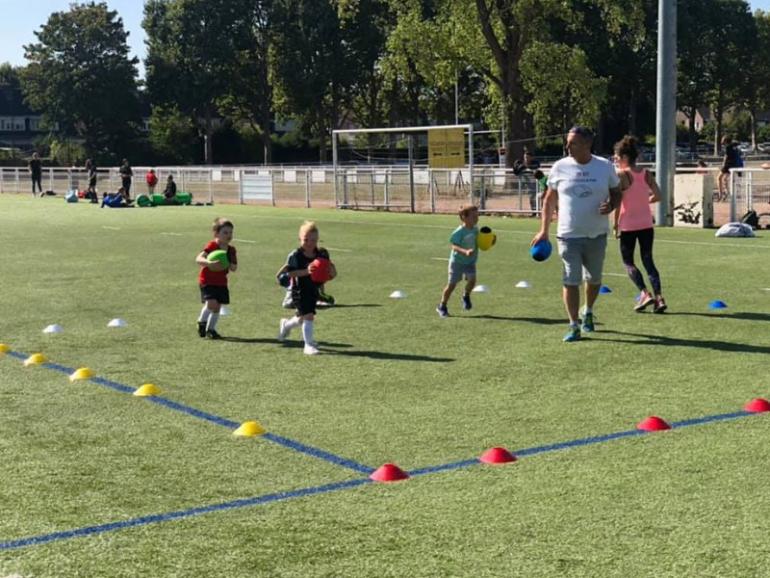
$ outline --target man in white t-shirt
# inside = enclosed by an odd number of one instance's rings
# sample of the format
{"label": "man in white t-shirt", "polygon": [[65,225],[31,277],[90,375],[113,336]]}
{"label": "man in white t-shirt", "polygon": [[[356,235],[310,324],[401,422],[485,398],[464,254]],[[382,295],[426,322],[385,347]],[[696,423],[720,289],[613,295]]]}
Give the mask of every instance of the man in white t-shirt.
{"label": "man in white t-shirt", "polygon": [[558,216],[557,239],[559,252],[563,266],[563,300],[569,317],[570,327],[564,338],[567,343],[581,339],[581,328],[579,324],[580,284],[585,282],[585,305],[582,323],[582,332],[594,332],[593,309],[600,288],[609,227],[608,215],[620,204],[621,196],[618,177],[612,164],[608,160],[592,155],[593,134],[588,128],[577,126],[569,131],[566,144],[568,155],[554,164],[549,174],[542,215],[541,228],[532,241],[532,245],[549,237],[549,230],[552,214],[558,202]]}

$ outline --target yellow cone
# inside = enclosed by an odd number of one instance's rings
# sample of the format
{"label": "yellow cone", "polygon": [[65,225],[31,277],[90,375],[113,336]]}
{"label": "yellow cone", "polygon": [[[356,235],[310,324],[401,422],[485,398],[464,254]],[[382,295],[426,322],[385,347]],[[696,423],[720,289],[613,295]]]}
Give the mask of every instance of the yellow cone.
{"label": "yellow cone", "polygon": [[86,380],[91,378],[95,375],[91,368],[83,367],[78,369],[69,376],[70,382],[81,380]]}
{"label": "yellow cone", "polygon": [[258,422],[254,421],[248,421],[243,423],[240,427],[233,432],[233,435],[241,437],[252,437],[261,435],[267,432]]}
{"label": "yellow cone", "polygon": [[27,367],[35,365],[39,365],[47,361],[44,355],[40,353],[35,353],[27,358],[24,362],[24,366]]}
{"label": "yellow cone", "polygon": [[7,353],[10,349],[10,347],[8,345],[4,344],[0,344],[0,354],[4,354]]}
{"label": "yellow cone", "polygon": [[155,385],[151,383],[146,383],[134,391],[133,396],[146,397],[156,396],[160,394],[162,390]]}

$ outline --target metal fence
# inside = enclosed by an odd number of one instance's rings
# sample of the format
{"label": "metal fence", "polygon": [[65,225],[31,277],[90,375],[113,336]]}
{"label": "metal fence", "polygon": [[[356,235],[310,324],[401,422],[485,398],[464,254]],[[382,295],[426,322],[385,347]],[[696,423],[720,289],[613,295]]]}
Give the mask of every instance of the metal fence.
{"label": "metal fence", "polygon": [[[296,167],[163,167],[154,168],[159,180],[156,190],[162,192],[168,176],[173,175],[179,191],[191,192],[194,202],[266,205],[293,207],[315,207],[424,212],[454,212],[461,203],[474,202],[482,211],[528,215],[539,212],[542,189],[531,174],[514,175],[512,170],[488,166],[475,166],[472,175],[468,169],[431,169],[427,167],[415,167],[411,177],[407,165],[341,167],[334,171],[332,166]],[[715,225],[738,219],[750,208],[770,217],[770,171],[757,168],[732,169],[729,181],[731,193],[726,200],[719,200],[716,188],[718,171],[710,169],[715,187],[713,192]],[[86,189],[88,180],[86,171],[80,168],[46,168],[43,172],[43,188],[61,195],[67,191]],[[31,180],[26,168],[0,168],[0,193],[30,193]],[[118,168],[104,168],[98,172],[97,189],[99,193],[116,191],[122,185]],[[132,197],[147,191],[144,176],[149,167],[134,167]],[[681,172],[703,171],[694,169],[677,169]]]}

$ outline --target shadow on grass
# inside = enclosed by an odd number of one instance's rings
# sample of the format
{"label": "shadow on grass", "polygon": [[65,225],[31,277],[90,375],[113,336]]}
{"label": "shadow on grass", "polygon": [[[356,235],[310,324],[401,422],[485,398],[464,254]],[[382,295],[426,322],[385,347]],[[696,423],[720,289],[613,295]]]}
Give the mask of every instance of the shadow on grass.
{"label": "shadow on grass", "polygon": [[722,318],[742,320],[753,321],[761,321],[770,322],[770,313],[746,312],[725,313],[715,312],[704,313],[696,312],[667,312],[663,315],[670,316],[691,316],[711,318]]}
{"label": "shadow on grass", "polygon": [[[292,348],[303,348],[303,342],[298,340],[286,341],[280,341],[276,338],[245,338],[234,336],[228,337],[222,336],[221,341],[237,343],[264,344],[272,344]],[[343,343],[323,342],[318,343],[323,346],[345,348],[353,347],[352,345]]]}
{"label": "shadow on grass", "polygon": [[458,316],[458,318],[464,318],[477,319],[492,320],[513,321],[531,323],[541,325],[567,325],[566,319],[562,318],[558,319],[554,319],[535,317],[516,317],[492,315],[467,315],[465,316]]}
{"label": "shadow on grass", "polygon": [[448,363],[456,360],[453,358],[437,357],[400,353],[393,353],[377,351],[336,351],[332,349],[327,349],[327,347],[333,347],[335,344],[325,343],[319,343],[319,348],[323,354],[327,354],[350,357],[363,357],[371,359],[384,360],[409,361],[416,361],[442,363]]}
{"label": "shadow on grass", "polygon": [[[657,346],[689,347],[703,349],[708,349],[717,351],[747,353],[770,354],[770,346],[762,346],[749,344],[712,340],[703,340],[676,338],[664,336],[625,332],[610,330],[605,330],[596,336],[604,341],[646,346],[652,345]],[[639,339],[605,338],[604,336],[611,334]]]}
{"label": "shadow on grass", "polygon": [[382,305],[380,304],[360,303],[362,304],[336,304],[330,307],[318,307],[318,310],[326,311],[343,308],[373,308],[382,307]]}

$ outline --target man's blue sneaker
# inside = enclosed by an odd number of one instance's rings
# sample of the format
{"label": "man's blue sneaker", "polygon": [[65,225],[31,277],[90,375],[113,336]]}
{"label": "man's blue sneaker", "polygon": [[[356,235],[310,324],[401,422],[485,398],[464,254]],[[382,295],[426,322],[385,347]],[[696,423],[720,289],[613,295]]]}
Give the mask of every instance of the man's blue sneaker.
{"label": "man's blue sneaker", "polygon": [[595,328],[594,325],[594,321],[593,314],[588,312],[584,312],[583,316],[582,327],[582,331],[587,333],[594,332]]}
{"label": "man's blue sneaker", "polygon": [[449,317],[449,313],[446,304],[440,303],[436,308],[436,310],[440,317],[444,318]]}
{"label": "man's blue sneaker", "polygon": [[571,325],[568,331],[563,338],[563,342],[572,342],[577,341],[581,339],[581,332],[579,327],[575,325],[576,326]]}
{"label": "man's blue sneaker", "polygon": [[462,297],[462,306],[464,310],[468,310],[472,309],[472,303],[469,294],[463,294]]}

